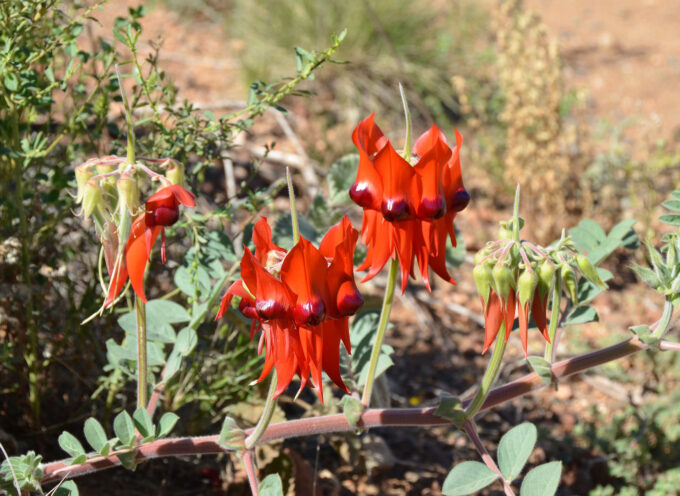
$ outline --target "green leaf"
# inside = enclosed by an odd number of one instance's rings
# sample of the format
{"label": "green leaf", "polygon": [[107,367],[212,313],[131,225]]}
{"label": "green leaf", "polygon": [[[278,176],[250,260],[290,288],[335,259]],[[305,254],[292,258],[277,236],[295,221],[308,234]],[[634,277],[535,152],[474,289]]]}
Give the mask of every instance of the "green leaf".
{"label": "green leaf", "polygon": [[188,296],[197,298],[201,300],[207,299],[211,289],[211,282],[210,277],[207,271],[203,266],[199,265],[196,269],[196,273],[192,275],[187,267],[182,266],[177,269],[174,276],[175,285],[184,293]]}
{"label": "green leaf", "polygon": [[348,422],[352,427],[356,427],[364,408],[360,400],[350,395],[345,395],[340,402],[343,408],[343,413],[346,418]]}
{"label": "green leaf", "polygon": [[556,461],[537,466],[529,471],[522,483],[520,491],[520,496],[554,496],[557,490],[560,481],[562,468],[562,462]]}
{"label": "green leaf", "polygon": [[178,333],[174,348],[174,350],[180,353],[184,356],[186,356],[190,354],[196,346],[198,341],[198,338],[195,330],[189,327],[185,327]]}
{"label": "green leaf", "polygon": [[[353,373],[358,378],[357,383],[359,387],[363,386],[367,380],[371,354],[380,314],[376,311],[368,311],[359,313],[350,327],[350,337],[352,350],[351,361]],[[390,356],[394,351],[390,345],[383,344],[381,348],[376,370],[376,379],[390,367],[393,363]]]}
{"label": "green leaf", "polygon": [[270,474],[264,478],[260,484],[258,492],[258,496],[283,496],[283,491],[281,477],[277,474]]}
{"label": "green leaf", "polygon": [[85,451],[82,445],[75,436],[66,431],[61,433],[58,439],[58,443],[60,447],[72,457],[78,457],[82,455],[85,455]]}
{"label": "green leaf", "polygon": [[679,188],[670,193],[671,197],[675,199],[680,200],[680,188]]}
{"label": "green leaf", "polygon": [[659,217],[660,221],[669,225],[676,226],[680,226],[680,214],[666,214],[668,215],[663,215]]}
{"label": "green leaf", "polygon": [[587,257],[593,266],[597,266],[614,251],[621,246],[630,249],[637,247],[637,236],[632,227],[635,223],[634,219],[625,220],[614,226],[608,236],[597,222],[589,219],[583,219],[573,228],[569,230],[569,234],[576,244],[580,251],[587,253]]}
{"label": "green leaf", "polygon": [[658,276],[652,269],[636,264],[631,267],[641,280],[653,289],[657,289],[660,285],[660,281]]}
{"label": "green leaf", "polygon": [[135,470],[137,465],[136,460],[136,451],[129,451],[131,452],[121,453],[117,455],[117,456],[121,463],[124,467],[130,470]]}
{"label": "green leaf", "polygon": [[173,378],[175,374],[179,371],[182,363],[182,354],[173,349],[169,356],[168,356],[163,374],[162,380],[163,384]]}
{"label": "green leaf", "polygon": [[349,196],[349,191],[354,182],[357,175],[359,160],[359,154],[349,154],[339,159],[331,165],[328,174],[327,179],[329,191],[328,201],[331,206],[349,205],[352,202]]}
{"label": "green leaf", "polygon": [[[146,313],[147,335],[148,340],[164,343],[174,343],[176,336],[171,324],[189,322],[191,317],[183,306],[171,301],[157,299],[148,301],[146,308]],[[127,334],[136,335],[137,331],[136,320],[136,312],[131,312],[121,316],[118,320],[119,324]]]}
{"label": "green leaf", "polygon": [[662,206],[667,209],[676,211],[680,211],[680,200],[668,200],[664,202],[663,201]]}
{"label": "green leaf", "polygon": [[179,419],[179,416],[171,412],[166,412],[161,418],[159,422],[157,436],[159,438],[167,436],[172,430],[176,424]]}
{"label": "green leaf", "polygon": [[94,418],[88,418],[84,424],[84,434],[87,441],[95,451],[99,452],[107,446],[107,436],[101,424]]}
{"label": "green leaf", "polygon": [[19,82],[18,78],[14,73],[7,71],[4,76],[4,85],[8,90],[12,92],[16,92],[19,86]]}
{"label": "green leaf", "polygon": [[553,377],[552,375],[550,363],[541,357],[536,356],[532,356],[527,358],[527,362],[528,362],[533,371],[537,373],[544,383],[549,384],[552,382]]}
{"label": "green leaf", "polygon": [[456,426],[460,427],[466,419],[465,412],[459,397],[443,394],[440,397],[440,401],[436,411],[435,415],[452,421]]}
{"label": "green leaf", "polygon": [[115,418],[113,424],[114,432],[124,447],[125,446],[132,446],[136,439],[134,423],[131,417],[126,411],[121,411]]}
{"label": "green leaf", "polygon": [[526,422],[514,427],[503,436],[500,441],[497,452],[499,467],[507,481],[511,481],[518,477],[532,452],[534,448],[537,438],[537,431],[535,426],[531,422]]}
{"label": "green leaf", "polygon": [[133,421],[136,428],[142,436],[144,438],[153,438],[155,435],[155,427],[151,418],[146,408],[142,407],[138,407],[133,414]]}
{"label": "green leaf", "polygon": [[445,479],[442,489],[442,493],[446,496],[463,496],[475,493],[480,490],[489,485],[497,479],[499,476],[483,463],[475,461],[464,461],[453,468]]}
{"label": "green leaf", "polygon": [[227,416],[225,418],[219,435],[218,444],[225,449],[239,452],[245,449],[245,441],[246,435],[244,431],[238,427],[236,421],[232,418]]}
{"label": "green leaf", "polygon": [[580,306],[573,309],[569,314],[565,320],[564,325],[570,325],[583,324],[591,322],[598,321],[599,318],[595,309],[591,307],[587,306]]}
{"label": "green leaf", "polygon": [[59,485],[56,489],[52,494],[55,496],[79,496],[79,492],[77,486],[75,482],[71,480],[65,481]]}

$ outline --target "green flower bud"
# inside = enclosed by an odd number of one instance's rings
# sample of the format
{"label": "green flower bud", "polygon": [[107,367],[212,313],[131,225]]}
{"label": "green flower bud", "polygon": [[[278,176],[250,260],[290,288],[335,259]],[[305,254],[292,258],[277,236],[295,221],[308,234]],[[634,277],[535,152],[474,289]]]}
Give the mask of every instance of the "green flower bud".
{"label": "green flower bud", "polygon": [[591,282],[600,286],[604,286],[604,282],[600,278],[595,268],[586,257],[582,255],[578,255],[576,258],[576,263],[579,268],[585,277]]}
{"label": "green flower bud", "polygon": [[184,165],[180,163],[171,162],[165,174],[169,181],[174,184],[184,187],[185,183],[185,174]]}
{"label": "green flower bud", "polygon": [[511,222],[507,222],[503,221],[499,223],[500,227],[499,228],[498,235],[498,239],[512,239],[513,235]]}
{"label": "green flower bud", "polygon": [[548,260],[544,260],[542,264],[538,267],[537,271],[538,279],[538,290],[541,300],[545,300],[553,284],[555,273],[555,268],[553,264]]}
{"label": "green flower bud", "polygon": [[117,189],[119,201],[123,203],[132,214],[136,213],[136,212],[139,207],[139,193],[136,179],[124,173],[117,181]]}
{"label": "green flower bud", "polygon": [[515,286],[515,279],[513,271],[507,265],[499,263],[495,265],[492,271],[493,279],[498,294],[501,298],[506,299]]}
{"label": "green flower bud", "polygon": [[520,305],[523,307],[525,303],[530,302],[533,300],[534,293],[539,281],[539,278],[536,272],[527,268],[521,274],[518,279],[517,285]]}
{"label": "green flower bud", "polygon": [[478,292],[482,297],[485,305],[487,304],[490,293],[490,290],[493,286],[493,278],[492,271],[489,265],[485,263],[474,266],[473,275]]}
{"label": "green flower bud", "polygon": [[578,303],[577,288],[576,274],[569,264],[564,263],[561,266],[560,274],[563,281],[564,285],[570,296],[574,304]]}
{"label": "green flower bud", "polygon": [[95,210],[103,207],[102,191],[101,187],[94,181],[90,180],[85,185],[83,189],[83,200],[82,202],[84,218],[89,218]]}
{"label": "green flower bud", "polygon": [[79,203],[83,200],[84,188],[86,184],[94,175],[90,168],[89,168],[83,164],[76,167],[75,170],[75,174],[77,185],[77,191],[76,202]]}

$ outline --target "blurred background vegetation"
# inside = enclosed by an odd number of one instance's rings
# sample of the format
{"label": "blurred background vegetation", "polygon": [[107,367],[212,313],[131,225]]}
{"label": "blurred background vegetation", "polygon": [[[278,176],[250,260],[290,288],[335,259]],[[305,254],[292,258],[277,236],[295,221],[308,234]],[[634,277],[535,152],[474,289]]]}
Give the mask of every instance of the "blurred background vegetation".
{"label": "blurred background vegetation", "polygon": [[[411,102],[415,130],[426,130],[434,120],[451,137],[453,125],[464,133],[464,174],[477,218],[491,225],[509,205],[516,184],[521,183],[530,236],[545,242],[585,217],[595,218],[607,229],[623,218],[635,218],[642,238],[659,230],[657,206],[680,183],[680,150],[673,138],[635,131],[635,116],[614,123],[594,118],[586,89],[566,87],[559,41],[538,16],[517,0],[475,2],[471,0],[394,2],[389,0],[260,0],[164,0],[152,8],[177,13],[187,24],[175,23],[172,29],[187,29],[200,43],[204,25],[229,37],[226,67],[236,67],[229,82],[242,101],[215,102],[213,90],[221,84],[220,68],[194,101],[185,99],[180,84],[199,61],[179,60],[179,68],[168,72],[163,64],[164,46],[146,32],[172,35],[147,24],[146,10],[131,3],[84,6],[68,0],[25,0],[0,4],[0,417],[0,440],[12,449],[23,449],[28,435],[42,426],[69,425],[92,415],[108,416],[133,396],[130,382],[112,365],[100,378],[99,371],[111,361],[107,340],[124,341],[116,315],[107,315],[83,327],[78,324],[99,307],[102,295],[96,276],[98,244],[94,231],[74,215],[74,166],[91,156],[122,153],[126,141],[114,64],[120,63],[133,98],[139,156],[171,157],[186,163],[190,188],[200,194],[199,208],[179,227],[166,268],[154,261],[157,295],[195,308],[199,294],[216,281],[204,233],[222,229],[233,256],[224,265],[225,274],[232,269],[240,244],[249,240],[249,226],[262,209],[278,210],[281,170],[268,167],[267,159],[291,164],[298,173],[301,203],[312,209],[315,188],[320,188],[331,164],[353,149],[349,137],[357,121],[374,111],[383,130],[399,145],[403,130],[397,82],[403,82]],[[206,316],[196,324],[199,340],[196,354],[169,387],[165,409],[192,413],[185,432],[205,432],[205,426],[219,421],[231,403],[259,401],[258,390],[245,387],[253,378],[254,345],[239,331],[248,325],[237,320],[216,328]],[[675,448],[677,434],[663,420],[673,403],[654,398],[650,406],[607,425],[595,420],[573,434],[591,449],[615,454],[610,467],[613,477],[597,495],[622,487],[659,487],[678,478],[669,459],[660,464],[652,460]],[[333,59],[285,91],[282,84],[297,76],[317,51],[331,46],[331,36],[347,27],[347,37]],[[491,228],[464,235],[471,250],[495,234]],[[180,267],[187,271],[190,289],[174,292],[173,275]],[[655,374],[670,374],[663,387],[679,383],[670,366],[654,367]],[[632,454],[619,446],[633,431],[638,442]],[[308,94],[309,98],[266,99],[281,92]],[[289,109],[284,121],[273,117],[277,104]]]}

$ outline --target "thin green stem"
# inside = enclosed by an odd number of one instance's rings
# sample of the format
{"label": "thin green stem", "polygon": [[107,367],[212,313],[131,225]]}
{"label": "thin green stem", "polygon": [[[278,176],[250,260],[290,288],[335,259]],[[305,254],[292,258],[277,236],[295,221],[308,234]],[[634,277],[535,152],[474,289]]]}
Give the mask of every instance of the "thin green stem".
{"label": "thin green stem", "polygon": [[513,226],[512,230],[513,236],[513,240],[518,243],[520,242],[519,234],[520,230],[519,217],[520,190],[519,183],[516,188],[516,192],[514,201],[513,214]]}
{"label": "thin green stem", "polygon": [[559,321],[559,316],[561,300],[561,286],[559,273],[555,276],[555,281],[553,289],[552,302],[552,306],[550,318],[549,335],[550,340],[546,345],[544,356],[545,360],[552,364],[554,362],[556,350],[556,343],[557,329]]}
{"label": "thin green stem", "polygon": [[478,390],[465,412],[465,419],[473,419],[482,407],[496,379],[506,347],[505,330],[505,324],[503,323],[496,338],[496,343],[490,360]]}
{"label": "thin green stem", "polygon": [[399,264],[396,258],[391,261],[381,312],[380,318],[369,364],[369,370],[362,397],[362,403],[365,407],[369,407],[379,357],[382,348],[382,344],[389,320],[389,316],[391,309]]}
{"label": "thin green stem", "polygon": [[294,191],[290,169],[286,166],[286,177],[288,189],[290,206],[291,214],[292,232],[293,242],[294,245],[298,243],[300,238],[299,229],[299,225],[296,207]]}
{"label": "thin green stem", "polygon": [[135,164],[135,142],[134,125],[132,119],[132,115],[127,96],[120,73],[118,65],[116,63],[115,67],[121,95],[123,102],[128,130],[127,145],[127,164]]}
{"label": "thin green stem", "polygon": [[405,160],[409,161],[411,150],[412,121],[410,112],[404,89],[401,83],[399,83],[399,89],[400,95],[402,102],[404,111],[405,123],[406,126],[405,131],[405,136],[404,147],[402,155]]}
{"label": "thin green stem", "polygon": [[271,422],[277,401],[274,397],[277,384],[277,375],[275,369],[272,373],[271,380],[264,407],[258,422],[253,431],[246,439],[245,442],[246,449],[251,449],[260,439]]}
{"label": "thin green stem", "polygon": [[137,337],[137,367],[138,371],[137,380],[137,407],[146,408],[147,404],[148,389],[147,372],[147,347],[146,324],[146,307],[144,302],[138,297],[136,297]]}

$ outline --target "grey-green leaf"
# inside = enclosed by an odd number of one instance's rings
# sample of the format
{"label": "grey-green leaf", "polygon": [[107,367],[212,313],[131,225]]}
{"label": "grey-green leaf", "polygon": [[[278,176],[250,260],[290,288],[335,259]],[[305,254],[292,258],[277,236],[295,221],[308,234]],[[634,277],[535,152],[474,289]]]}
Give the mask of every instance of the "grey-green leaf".
{"label": "grey-green leaf", "polygon": [[172,430],[179,419],[178,415],[171,412],[166,412],[161,418],[159,422],[157,437],[166,437]]}
{"label": "grey-green leaf", "polygon": [[120,441],[124,446],[131,446],[135,440],[135,429],[133,421],[129,414],[124,410],[115,417],[113,424],[114,432]]}
{"label": "grey-green leaf", "polygon": [[573,309],[569,314],[565,320],[564,325],[583,324],[600,320],[595,309],[591,307],[587,306],[581,306]]}
{"label": "grey-green leaf", "polygon": [[151,418],[147,410],[143,407],[138,407],[133,414],[133,421],[136,428],[142,436],[144,438],[151,437],[155,437],[155,427]]}
{"label": "grey-green leaf", "polygon": [[663,215],[659,217],[660,221],[673,226],[680,226],[680,214],[666,214],[668,215]]}
{"label": "grey-green leaf", "polygon": [[245,432],[239,428],[236,422],[233,418],[227,416],[225,418],[219,435],[218,444],[222,447],[229,450],[238,451],[245,449]]}
{"label": "grey-green leaf", "polygon": [[107,436],[101,424],[95,418],[88,418],[84,424],[84,434],[87,441],[95,451],[100,452],[107,444]]}
{"label": "grey-green leaf", "polygon": [[261,481],[258,492],[258,496],[283,496],[283,491],[281,477],[277,474],[270,474]]}
{"label": "grey-green leaf", "polygon": [[174,349],[180,353],[184,356],[187,356],[197,346],[198,338],[195,330],[189,327],[185,327],[178,333]]}
{"label": "grey-green leaf", "polygon": [[518,477],[534,448],[537,438],[537,429],[532,423],[526,422],[514,427],[503,436],[500,441],[497,452],[499,467],[507,481],[511,481]]}
{"label": "grey-green leaf", "polygon": [[351,426],[355,428],[357,424],[363,410],[363,406],[360,400],[350,395],[344,395],[341,401],[341,405],[343,406],[343,413]]}
{"label": "grey-green leaf", "polygon": [[75,436],[66,431],[61,433],[58,439],[58,443],[60,447],[72,457],[78,457],[85,454],[85,451],[82,445]]}
{"label": "grey-green leaf", "polygon": [[527,358],[527,360],[533,371],[537,373],[544,383],[549,384],[552,382],[552,375],[550,363],[541,357],[536,356],[532,356]]}
{"label": "grey-green leaf", "polygon": [[475,461],[465,461],[455,466],[450,472],[446,478],[443,485],[442,492],[445,496],[463,496],[475,493],[495,481],[499,476],[483,463]]}
{"label": "grey-green leaf", "polygon": [[71,480],[65,481],[59,485],[59,487],[53,492],[53,496],[79,496],[79,492],[75,482]]}
{"label": "grey-green leaf", "polygon": [[527,474],[522,483],[520,491],[520,496],[554,496],[557,490],[560,481],[562,468],[562,462],[556,461],[540,465],[534,468]]}

